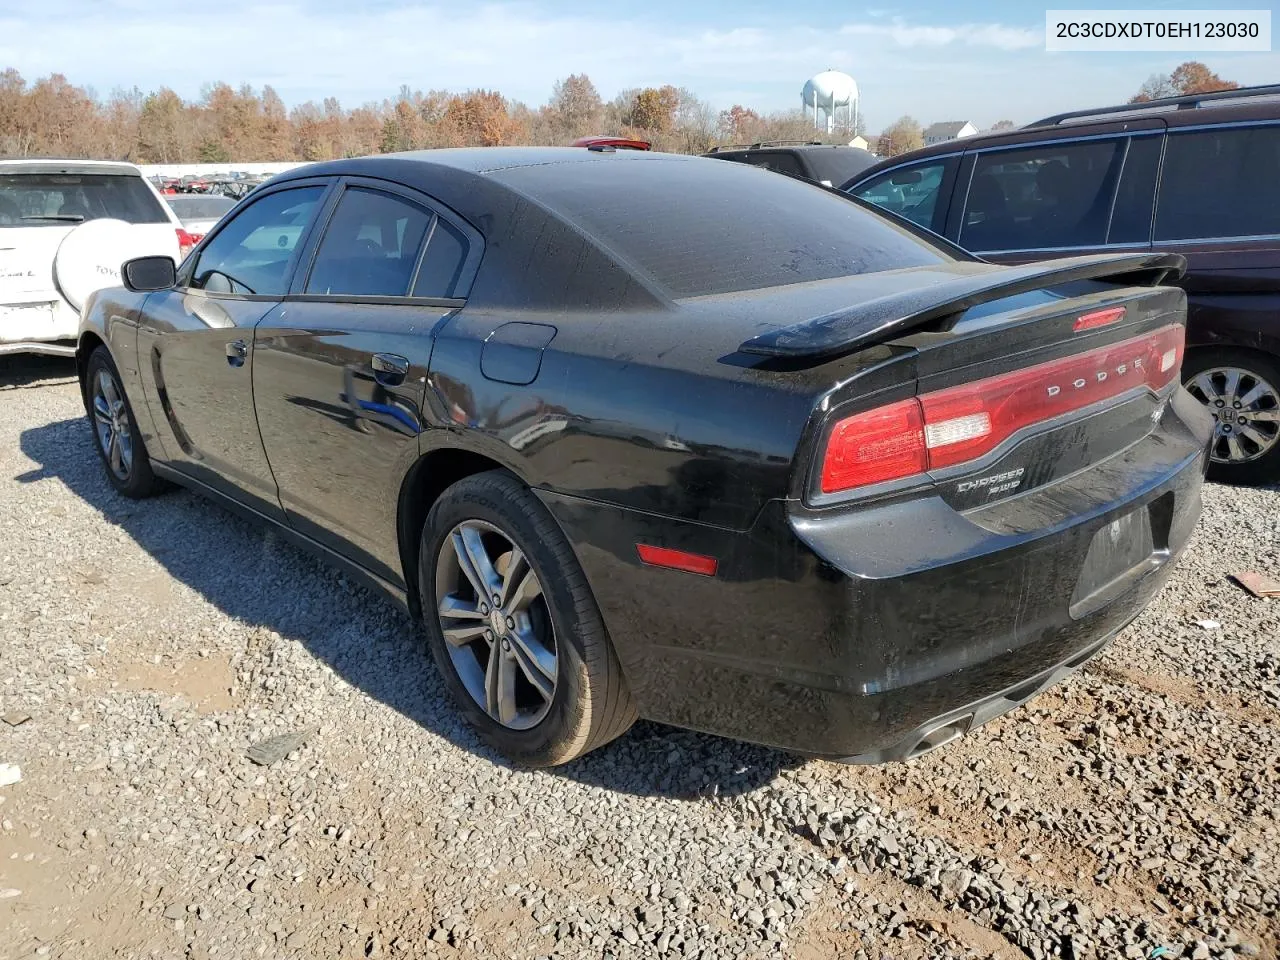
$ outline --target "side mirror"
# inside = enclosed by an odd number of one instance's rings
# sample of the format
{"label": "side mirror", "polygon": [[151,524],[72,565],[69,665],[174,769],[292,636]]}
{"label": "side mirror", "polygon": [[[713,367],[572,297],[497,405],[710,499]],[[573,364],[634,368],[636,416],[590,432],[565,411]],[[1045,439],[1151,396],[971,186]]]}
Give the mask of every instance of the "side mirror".
{"label": "side mirror", "polygon": [[907,185],[919,183],[922,179],[922,173],[918,170],[910,170],[891,175],[890,182],[896,185]]}
{"label": "side mirror", "polygon": [[151,292],[171,288],[176,282],[176,266],[172,258],[167,256],[147,256],[129,260],[124,263],[122,269],[123,282],[127,289],[136,292]]}

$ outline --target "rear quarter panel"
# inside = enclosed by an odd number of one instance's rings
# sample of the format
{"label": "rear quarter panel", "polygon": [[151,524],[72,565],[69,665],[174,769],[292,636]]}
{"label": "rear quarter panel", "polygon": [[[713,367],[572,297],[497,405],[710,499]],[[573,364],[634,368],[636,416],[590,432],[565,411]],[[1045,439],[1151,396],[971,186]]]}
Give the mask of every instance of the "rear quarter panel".
{"label": "rear quarter panel", "polygon": [[521,385],[492,381],[479,373],[485,337],[513,317],[463,310],[437,339],[432,358],[427,401],[432,421],[452,429],[427,433],[426,446],[460,443],[506,464],[530,484],[553,492],[688,521],[746,530],[769,498],[786,497],[793,461],[816,395],[811,375],[769,373],[723,361],[741,337],[699,336],[686,314],[661,310],[606,314],[519,315],[518,320],[555,326],[556,334],[543,352],[535,381]]}

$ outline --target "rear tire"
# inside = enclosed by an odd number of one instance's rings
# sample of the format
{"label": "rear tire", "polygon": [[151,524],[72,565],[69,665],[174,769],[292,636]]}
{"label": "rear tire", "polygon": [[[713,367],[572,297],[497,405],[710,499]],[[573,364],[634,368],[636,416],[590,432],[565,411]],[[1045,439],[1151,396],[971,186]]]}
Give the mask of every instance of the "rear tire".
{"label": "rear tire", "polygon": [[1258,485],[1280,481],[1280,361],[1265,353],[1246,349],[1213,347],[1189,351],[1181,372],[1184,386],[1215,417],[1215,431],[1207,475],[1210,480],[1229,484]]}
{"label": "rear tire", "polygon": [[150,497],[163,489],[165,483],[154,475],[149,457],[117,369],[106,346],[98,346],[90,356],[86,369],[85,404],[97,451],[102,461],[108,481],[122,495],[135,499]]}
{"label": "rear tire", "polygon": [[430,509],[420,540],[419,587],[429,650],[457,707],[486,744],[521,765],[544,767],[566,763],[622,735],[638,716],[616,655],[582,570],[568,542],[546,507],[518,480],[501,470],[466,477],[447,489]]}

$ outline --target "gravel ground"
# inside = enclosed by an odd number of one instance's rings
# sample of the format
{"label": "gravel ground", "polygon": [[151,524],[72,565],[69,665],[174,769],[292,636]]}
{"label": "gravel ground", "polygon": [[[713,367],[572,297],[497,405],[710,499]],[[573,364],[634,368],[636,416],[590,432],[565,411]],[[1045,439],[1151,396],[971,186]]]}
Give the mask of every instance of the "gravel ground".
{"label": "gravel ground", "polygon": [[[943,957],[1275,957],[1280,929],[1280,735],[1280,600],[1255,600],[1225,579],[1229,570],[1252,569],[1280,578],[1280,492],[1209,487],[1200,534],[1165,591],[1101,658],[1031,704],[931,756],[883,768],[849,768],[642,722],[617,743],[556,772],[513,770],[484,750],[455,717],[402,615],[278,539],[183,491],[140,505],[115,496],[102,477],[65,361],[0,361],[0,716],[31,715],[17,727],[0,721],[0,762],[21,765],[22,782],[0,788],[0,957],[669,957],[926,958]],[[283,733],[307,739],[274,764],[254,765],[247,748]]]}

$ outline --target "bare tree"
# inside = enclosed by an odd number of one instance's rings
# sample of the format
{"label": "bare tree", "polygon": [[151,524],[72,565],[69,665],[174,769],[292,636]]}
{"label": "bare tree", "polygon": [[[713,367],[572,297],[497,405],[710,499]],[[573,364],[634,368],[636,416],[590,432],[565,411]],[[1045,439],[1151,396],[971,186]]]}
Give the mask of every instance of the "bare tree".
{"label": "bare tree", "polygon": [[1238,89],[1237,82],[1224,80],[1203,63],[1198,61],[1188,61],[1179,65],[1168,75],[1153,74],[1143,84],[1129,103],[1140,103],[1172,96],[1196,94]]}
{"label": "bare tree", "polygon": [[188,148],[192,146],[189,121],[184,115],[184,104],[177,94],[167,88],[163,88],[144,99],[139,121],[138,145],[139,159],[144,162],[172,163],[193,158]]}
{"label": "bare tree", "polygon": [[623,119],[627,125],[647,131],[662,133],[672,129],[679,104],[679,90],[668,85],[660,88],[645,88],[636,93],[630,105],[629,112]]}
{"label": "bare tree", "polygon": [[567,138],[573,138],[597,132],[604,113],[604,105],[594,85],[586,74],[575,74],[562,81],[556,81],[551,99],[547,106],[548,118],[561,135]]}
{"label": "bare tree", "polygon": [[1130,99],[1129,103],[1139,103],[1176,95],[1179,92],[1169,75],[1153,74],[1144,82],[1135,96]]}
{"label": "bare tree", "polygon": [[882,132],[877,140],[875,152],[884,157],[894,157],[924,146],[923,132],[919,123],[909,116],[903,116]]}
{"label": "bare tree", "polygon": [[761,118],[756,112],[741,105],[735,104],[729,109],[720,113],[718,119],[719,129],[723,136],[730,141],[738,143],[749,142],[754,136],[761,123]]}

